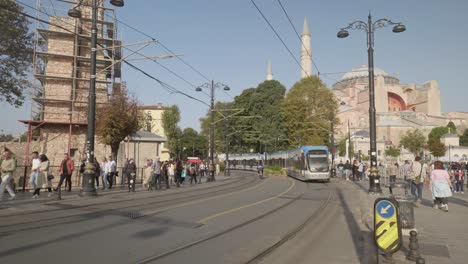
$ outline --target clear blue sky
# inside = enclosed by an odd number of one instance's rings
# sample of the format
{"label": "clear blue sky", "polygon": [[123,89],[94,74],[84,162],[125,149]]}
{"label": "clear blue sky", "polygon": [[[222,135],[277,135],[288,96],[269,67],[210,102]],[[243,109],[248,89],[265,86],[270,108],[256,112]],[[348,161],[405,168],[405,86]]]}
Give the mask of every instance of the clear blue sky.
{"label": "clear blue sky", "polygon": [[[336,37],[337,30],[355,20],[366,20],[369,10],[375,19],[388,18],[396,22],[403,22],[407,28],[406,32],[397,34],[391,33],[391,27],[378,29],[375,35],[375,66],[399,77],[402,83],[422,83],[428,80],[437,80],[441,91],[443,111],[468,111],[466,100],[468,61],[468,36],[465,32],[468,27],[466,16],[468,1],[464,0],[441,1],[437,0],[397,0],[393,1],[375,0],[332,0],[328,1],[292,0],[281,0],[298,31],[302,32],[303,18],[307,16],[311,33],[313,58],[322,74],[333,72],[346,72],[367,62],[365,31],[350,31],[350,37],[341,40]],[[246,88],[255,87],[265,79],[268,59],[272,61],[274,78],[282,83],[289,89],[300,77],[300,69],[249,0],[145,1],[127,1],[124,7],[116,10],[119,19],[153,36],[176,53],[184,54],[183,58],[209,78],[231,86],[231,96],[239,95]],[[155,104],[160,102],[166,105],[178,104],[182,114],[181,126],[199,128],[199,118],[206,114],[207,106],[175,94],[170,94],[152,80],[129,68],[124,68],[124,78],[130,90],[138,96],[143,104]],[[299,61],[300,43],[276,0],[256,0],[257,3]],[[209,98],[203,94],[194,92],[194,88],[151,61],[139,61],[135,64],[166,83],[208,102]],[[23,108],[15,109],[0,102],[1,128],[7,132],[17,134],[26,129],[15,120],[29,118],[30,107],[27,103]],[[175,58],[174,58],[159,61],[196,86],[207,81]],[[126,43],[143,41],[149,39],[120,24],[119,28]],[[167,54],[161,47],[153,44],[142,52],[149,56]],[[330,88],[343,74],[321,75]],[[221,101],[232,100],[219,89],[215,98]],[[20,0],[29,4],[35,4],[34,0]]]}

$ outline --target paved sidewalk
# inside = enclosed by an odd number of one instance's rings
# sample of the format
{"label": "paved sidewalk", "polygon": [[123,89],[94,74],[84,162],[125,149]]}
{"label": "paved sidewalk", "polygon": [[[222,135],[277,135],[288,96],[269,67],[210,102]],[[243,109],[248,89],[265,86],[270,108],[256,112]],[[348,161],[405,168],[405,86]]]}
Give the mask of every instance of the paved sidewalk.
{"label": "paved sidewalk", "polygon": [[[414,208],[415,214],[415,227],[418,232],[418,238],[421,256],[425,259],[426,263],[468,263],[468,226],[466,222],[468,219],[468,194],[456,194],[448,199],[449,209],[448,213],[432,207],[432,197],[427,185],[423,191],[423,203],[418,208]],[[404,259],[408,249],[409,237],[404,236],[404,246],[400,251],[394,254],[395,263],[415,263]],[[366,193],[369,185],[369,181],[353,182],[362,193]],[[372,210],[374,200],[377,196],[368,196],[367,206]],[[382,196],[389,196],[388,188],[382,187],[383,192]],[[363,211],[365,218],[370,218],[373,222],[373,215],[369,215],[369,209],[367,213]]]}

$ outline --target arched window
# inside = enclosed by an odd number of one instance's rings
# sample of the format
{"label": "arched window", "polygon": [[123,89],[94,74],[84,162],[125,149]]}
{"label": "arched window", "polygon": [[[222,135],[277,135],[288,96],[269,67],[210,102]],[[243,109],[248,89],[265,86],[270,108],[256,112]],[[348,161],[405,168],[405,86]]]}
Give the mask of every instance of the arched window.
{"label": "arched window", "polygon": [[399,111],[406,110],[407,108],[406,104],[402,98],[402,97],[395,93],[390,92],[389,91],[387,95],[388,97],[388,110],[391,111]]}

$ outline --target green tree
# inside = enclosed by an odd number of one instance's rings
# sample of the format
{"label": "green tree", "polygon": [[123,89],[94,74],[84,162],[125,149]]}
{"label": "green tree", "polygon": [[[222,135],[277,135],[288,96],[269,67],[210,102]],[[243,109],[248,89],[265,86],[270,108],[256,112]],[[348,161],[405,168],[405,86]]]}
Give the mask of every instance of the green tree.
{"label": "green tree", "polygon": [[447,128],[449,128],[449,133],[457,134],[457,130],[455,124],[451,121],[447,124]]}
{"label": "green tree", "polygon": [[439,141],[436,141],[432,143],[432,148],[430,144],[430,151],[432,155],[436,157],[440,157],[445,155],[447,149],[445,145]]}
{"label": "green tree", "polygon": [[271,80],[259,84],[253,97],[251,97],[251,109],[248,115],[253,116],[262,117],[248,120],[253,123],[251,128],[258,133],[256,135],[257,144],[262,145],[268,144],[268,151],[274,151],[283,146],[274,143],[280,138],[285,138],[285,131],[282,118],[281,111],[280,112],[282,102],[283,102],[286,89],[279,81]]}
{"label": "green tree", "polygon": [[338,106],[331,92],[322,82],[318,77],[313,76],[308,78],[305,78],[295,84],[288,92],[282,105],[282,109],[283,119],[289,141],[291,147],[296,147],[302,145],[328,145],[330,133],[330,119],[334,116],[333,121],[336,125],[339,121],[336,117]]}
{"label": "green tree", "polygon": [[113,157],[116,161],[120,143],[128,136],[133,134],[141,128],[143,124],[143,117],[139,109],[139,103],[135,96],[128,94],[127,89],[122,89],[121,91],[112,95],[108,103],[108,104],[102,106],[97,109],[96,122],[96,132],[102,143],[110,146]]}
{"label": "green tree", "polygon": [[[432,129],[428,136],[428,140],[427,142],[429,149],[430,152],[440,153],[441,151],[441,146],[440,139],[441,137],[449,132],[449,130],[448,126],[446,127],[437,127]],[[435,156],[437,155],[432,154]]]}
{"label": "green tree", "polygon": [[0,90],[0,101],[5,101],[10,104],[18,107],[22,105],[24,101],[24,91],[30,87],[28,79],[28,74],[32,61],[32,33],[28,32],[28,27],[29,23],[26,17],[18,14],[18,12],[23,12],[23,8],[16,3],[16,1],[10,0],[0,0]]}
{"label": "green tree", "polygon": [[468,129],[465,129],[463,134],[460,138],[460,146],[468,146]]}
{"label": "green tree", "polygon": [[[217,102],[215,105],[215,115],[214,119],[215,127],[215,151],[222,152],[226,152],[226,141],[231,142],[233,152],[247,152],[252,149],[256,152],[262,152],[266,144],[268,151],[273,151],[285,148],[287,143],[280,110],[286,89],[282,84],[277,81],[266,81],[261,83],[255,88],[249,88],[244,90],[241,95],[235,97],[234,102]],[[206,116],[201,119],[202,135],[209,137],[210,115],[209,110]]]}
{"label": "green tree", "polygon": [[419,155],[426,142],[425,136],[423,134],[420,130],[416,129],[412,131],[407,131],[402,137],[400,141],[400,146],[402,146],[409,150],[409,151],[415,155]]}
{"label": "green tree", "polygon": [[388,147],[390,148],[385,149],[385,155],[391,157],[395,158],[399,157],[401,153],[400,154],[400,149],[393,146]]}
{"label": "green tree", "polygon": [[203,159],[207,156],[208,150],[208,142],[206,138],[198,133],[197,131],[192,128],[185,128],[182,132],[180,141],[181,151],[181,158],[185,159],[190,156],[198,157]]}
{"label": "green tree", "polygon": [[169,107],[163,112],[162,117],[162,124],[165,134],[167,138],[167,147],[170,151],[172,158],[178,154],[180,146],[179,141],[182,135],[182,131],[178,126],[180,119],[180,113],[179,109],[176,105],[172,105],[174,106]]}

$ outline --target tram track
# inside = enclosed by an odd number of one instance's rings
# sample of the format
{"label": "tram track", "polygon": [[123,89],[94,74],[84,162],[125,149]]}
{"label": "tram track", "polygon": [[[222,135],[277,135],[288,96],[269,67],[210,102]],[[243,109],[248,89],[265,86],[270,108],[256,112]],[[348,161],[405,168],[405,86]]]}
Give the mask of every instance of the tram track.
{"label": "tram track", "polygon": [[[139,200],[139,203],[116,208],[97,210],[85,213],[81,212],[77,212],[76,214],[38,220],[37,219],[26,222],[15,222],[14,224],[4,225],[0,226],[0,237],[6,233],[21,232],[33,229],[50,227],[58,225],[71,224],[82,221],[91,220],[98,217],[108,215],[118,215],[131,218],[132,219],[148,216],[152,216],[169,210],[178,208],[185,206],[184,202],[188,204],[193,204],[200,200],[203,201],[208,198],[212,199],[220,196],[224,196],[258,186],[264,182],[255,177],[252,180],[245,183],[228,188],[186,196],[178,198],[166,199],[161,201],[157,201],[149,203]],[[146,214],[139,214],[138,211],[145,211],[138,206],[147,206],[162,205],[162,208]],[[32,224],[32,226],[14,229],[10,229],[8,228],[16,227],[27,224]],[[171,208],[170,205],[181,203],[181,205],[177,205]],[[69,210],[78,208],[66,208]],[[216,188],[221,186],[212,186]],[[219,193],[219,195],[215,195],[213,194]],[[255,186],[251,184],[256,183]],[[244,188],[248,186],[251,188]],[[85,209],[90,207],[86,206]],[[77,209],[83,209],[82,207]],[[3,231],[2,229],[8,229]]]}
{"label": "tram track", "polygon": [[[163,197],[170,197],[196,192],[218,188],[233,185],[244,180],[250,176],[242,176],[236,180],[229,183],[207,187],[200,189],[185,190],[177,192],[171,193],[167,193],[159,194],[155,192],[153,195],[146,197],[135,197],[133,192],[130,200],[120,199],[113,201],[94,203],[82,205],[68,205],[63,202],[77,201],[78,199],[69,199],[61,201],[55,201],[43,203],[43,205],[52,206],[50,207],[57,206],[57,208],[52,208],[45,210],[38,211],[20,212],[8,215],[2,215],[2,218],[10,218],[18,216],[33,215],[58,211],[78,209],[82,209],[92,207],[98,205],[108,205],[128,202],[137,201],[139,202],[143,200],[153,199]],[[107,198],[113,195],[128,194],[128,191],[119,192],[111,193],[106,194],[103,198]],[[138,195],[147,195],[148,191],[135,193]],[[255,181],[255,179],[241,185],[244,186],[250,184]],[[100,199],[100,197],[96,199]]]}
{"label": "tram track", "polygon": [[[135,263],[141,264],[152,263],[188,249],[214,239],[228,234],[234,231],[261,220],[289,206],[303,198],[309,188],[309,183],[307,183],[307,187],[305,191],[287,202],[258,216],[224,230],[195,241],[191,242],[157,255],[151,256],[137,262]],[[327,207],[333,196],[331,191],[329,191],[327,199],[320,205],[319,209],[315,210],[313,214],[306,219],[302,224],[286,234],[281,240],[259,254],[250,259],[248,263],[254,263],[265,256],[271,251],[280,246],[299,232],[322,210]],[[329,185],[325,183],[321,183],[324,185],[329,189]]]}
{"label": "tram track", "polygon": [[326,209],[332,200],[333,200],[334,196],[333,190],[330,190],[329,184],[323,183],[329,188],[329,192],[326,200],[321,204],[317,210],[316,210],[310,215],[299,225],[294,228],[283,236],[280,240],[265,249],[256,255],[246,262],[248,264],[254,264],[259,263],[267,256],[271,254],[271,253],[279,248],[294,237],[300,232],[308,225],[312,223],[313,221],[317,219],[321,212]]}

